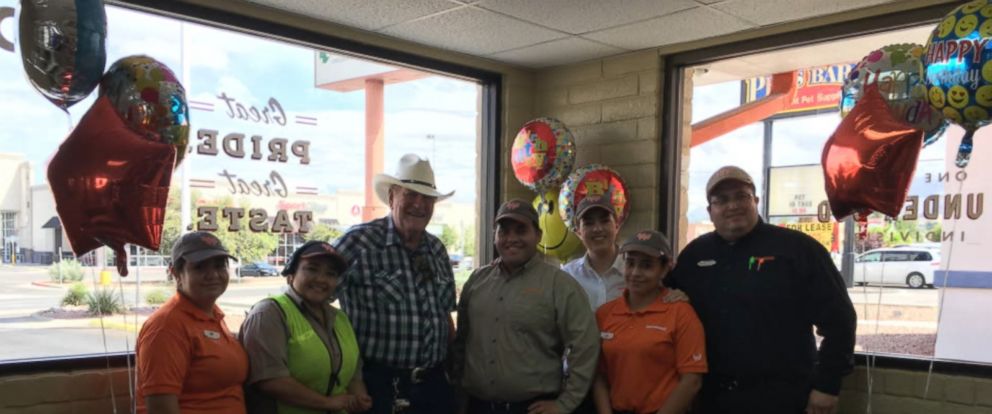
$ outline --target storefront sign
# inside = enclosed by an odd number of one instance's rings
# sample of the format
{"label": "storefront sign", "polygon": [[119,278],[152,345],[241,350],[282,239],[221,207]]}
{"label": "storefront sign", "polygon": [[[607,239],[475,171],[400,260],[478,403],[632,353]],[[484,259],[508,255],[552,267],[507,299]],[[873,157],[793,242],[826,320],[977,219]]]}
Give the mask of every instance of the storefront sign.
{"label": "storefront sign", "polygon": [[[310,165],[310,142],[305,140],[292,140],[280,137],[268,138],[236,132],[230,132],[222,136],[218,130],[203,128],[197,131],[198,143],[195,148],[197,154],[211,157],[223,155],[235,159],[248,159],[264,163]],[[309,231],[313,218],[313,211],[302,209],[290,212],[288,208],[279,208],[273,212],[258,208],[248,209],[234,207],[198,206],[196,229],[208,231],[217,230],[222,220],[228,221],[227,230],[233,232],[240,231],[245,227],[254,232],[270,231],[280,233]],[[224,169],[217,174],[227,186],[227,191],[233,196],[277,197],[284,200],[289,196],[289,187],[280,173],[274,169],[263,175],[257,174],[258,167],[246,172],[234,172]],[[226,114],[228,118],[258,124],[286,125],[286,114],[278,100],[273,97],[268,99],[265,105],[259,106],[241,102],[222,91],[217,97],[227,108]],[[287,207],[284,203],[278,207]],[[241,225],[247,219],[247,225]]]}
{"label": "storefront sign", "polygon": [[[841,100],[841,88],[844,80],[856,64],[840,64],[835,65],[809,68],[798,70],[796,78],[796,89],[787,106],[781,113],[787,113],[838,108]],[[742,97],[742,104],[758,100],[768,95],[771,85],[771,76],[747,79],[743,81],[744,93]]]}
{"label": "storefront sign", "polygon": [[807,222],[805,223],[788,223],[778,224],[781,226],[802,232],[814,238],[830,252],[837,252],[839,247],[838,244],[838,230],[837,223],[833,222],[824,223],[816,222]]}
{"label": "storefront sign", "polygon": [[814,165],[783,167],[774,167],[769,170],[768,216],[814,216],[818,214],[818,209],[821,203],[825,203],[827,199],[824,188],[824,179],[822,167],[818,164]]}

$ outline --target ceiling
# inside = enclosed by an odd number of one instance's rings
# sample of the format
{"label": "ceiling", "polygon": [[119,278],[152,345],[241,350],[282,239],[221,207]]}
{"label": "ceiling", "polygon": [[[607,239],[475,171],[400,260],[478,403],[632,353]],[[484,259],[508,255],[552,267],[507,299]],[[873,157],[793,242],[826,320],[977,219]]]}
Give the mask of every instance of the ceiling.
{"label": "ceiling", "polygon": [[435,47],[531,68],[539,68],[573,63],[648,48],[666,46],[895,2],[900,0],[244,0],[251,2],[359,29]]}

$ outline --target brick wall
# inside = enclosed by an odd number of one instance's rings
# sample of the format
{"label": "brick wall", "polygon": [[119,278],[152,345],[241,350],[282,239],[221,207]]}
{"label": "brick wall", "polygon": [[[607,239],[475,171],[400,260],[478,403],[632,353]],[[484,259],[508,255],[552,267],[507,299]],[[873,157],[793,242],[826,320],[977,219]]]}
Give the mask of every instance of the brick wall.
{"label": "brick wall", "polygon": [[[108,374],[106,370],[84,370],[61,373],[49,373],[0,377],[0,414],[12,414],[111,413],[110,380],[113,384],[118,413],[128,413],[130,401],[126,370],[116,368]],[[992,414],[992,379],[936,374],[932,376],[927,397],[923,398],[927,372],[886,369],[873,369],[872,412],[906,414]],[[868,404],[867,383],[868,376],[864,367],[860,367],[844,381],[839,413],[865,413]]]}
{"label": "brick wall", "polygon": [[[115,369],[110,371],[104,370],[83,370],[64,372],[54,372],[26,375],[0,376],[0,414],[39,414],[43,413],[64,414],[113,413],[112,401],[116,401],[117,413],[129,413],[131,400],[126,369]],[[111,398],[111,386],[113,390],[114,399]]]}
{"label": "brick wall", "polygon": [[[934,374],[930,379],[929,389],[925,391],[927,380],[927,372],[889,369],[872,369],[873,387],[870,403],[873,413],[924,414],[992,414],[992,379],[971,377],[956,375]],[[869,403],[867,389],[868,377],[866,367],[857,367],[854,373],[845,379],[841,396],[841,413],[865,413]]]}
{"label": "brick wall", "polygon": [[[646,50],[569,66],[547,69],[539,72],[536,77],[533,117],[544,116],[554,117],[564,122],[574,134],[577,147],[577,168],[591,163],[602,163],[618,171],[630,188],[631,215],[620,232],[623,237],[640,229],[657,227],[656,217],[660,150],[659,141],[660,88],[663,68],[656,50]],[[507,154],[512,137],[504,145]],[[533,193],[524,193],[529,198],[534,197]]]}

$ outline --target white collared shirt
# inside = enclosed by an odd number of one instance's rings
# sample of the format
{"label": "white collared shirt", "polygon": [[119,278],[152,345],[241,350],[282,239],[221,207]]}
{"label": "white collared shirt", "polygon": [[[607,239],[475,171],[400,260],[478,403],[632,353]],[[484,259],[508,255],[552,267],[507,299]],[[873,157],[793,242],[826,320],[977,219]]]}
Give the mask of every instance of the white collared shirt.
{"label": "white collared shirt", "polygon": [[623,273],[624,269],[624,263],[622,255],[618,254],[612,266],[603,274],[598,273],[590,266],[588,253],[562,266],[563,270],[571,275],[581,286],[587,295],[593,311],[602,305],[620,296],[626,287]]}

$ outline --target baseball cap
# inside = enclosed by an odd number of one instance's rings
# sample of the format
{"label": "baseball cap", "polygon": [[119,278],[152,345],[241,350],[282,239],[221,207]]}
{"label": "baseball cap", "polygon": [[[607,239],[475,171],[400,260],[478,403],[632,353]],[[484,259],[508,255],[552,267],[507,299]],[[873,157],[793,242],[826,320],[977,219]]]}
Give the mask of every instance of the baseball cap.
{"label": "baseball cap", "polygon": [[722,182],[728,180],[737,180],[749,185],[753,188],[755,187],[753,180],[749,174],[742,169],[736,166],[724,166],[717,170],[709,179],[706,186],[706,195],[709,196],[714,188]]}
{"label": "baseball cap", "polygon": [[522,223],[532,223],[535,227],[539,227],[538,214],[531,203],[518,199],[512,199],[502,204],[498,210],[495,220],[496,223],[505,218],[509,218]]}
{"label": "baseball cap", "polygon": [[672,251],[669,241],[663,233],[653,230],[643,230],[638,232],[626,240],[620,249],[621,253],[635,251],[647,254],[654,257],[663,257],[672,258]]}
{"label": "baseball cap", "polygon": [[321,241],[310,241],[301,246],[291,255],[290,259],[286,264],[281,274],[287,276],[295,273],[300,262],[305,258],[311,258],[324,256],[330,258],[335,269],[339,275],[343,274],[348,267],[347,260],[331,244]]}
{"label": "baseball cap", "polygon": [[575,217],[576,224],[588,212],[595,208],[600,208],[605,210],[613,216],[616,217],[616,210],[610,199],[607,195],[600,195],[594,196],[590,195],[582,199],[577,205]]}
{"label": "baseball cap", "polygon": [[219,256],[224,256],[236,260],[223,245],[219,239],[210,232],[202,231],[198,231],[184,234],[174,245],[172,251],[172,263],[175,264],[180,258],[191,263],[197,263],[207,259]]}

